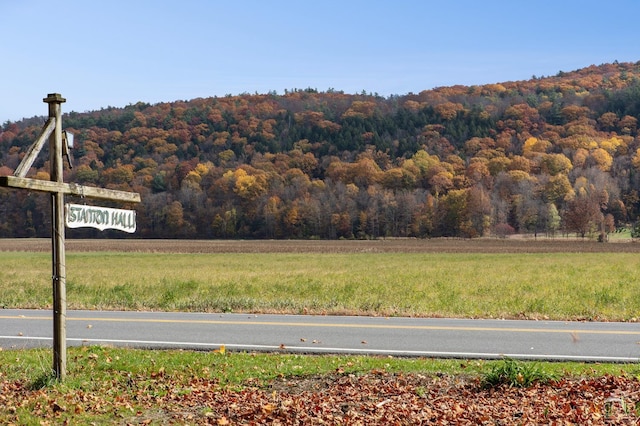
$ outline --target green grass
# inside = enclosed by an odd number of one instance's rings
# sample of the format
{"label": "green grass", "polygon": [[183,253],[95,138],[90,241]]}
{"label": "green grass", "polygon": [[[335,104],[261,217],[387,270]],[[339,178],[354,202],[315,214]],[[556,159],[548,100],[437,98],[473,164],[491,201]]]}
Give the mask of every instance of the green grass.
{"label": "green grass", "polygon": [[[68,347],[68,368],[66,380],[61,386],[72,387],[103,386],[90,382],[114,380],[120,387],[120,382],[127,380],[128,375],[141,375],[152,377],[162,374],[177,380],[188,380],[194,377],[213,379],[223,388],[241,388],[249,385],[263,387],[279,377],[312,376],[331,374],[361,374],[376,370],[392,373],[396,372],[434,374],[441,373],[474,376],[481,376],[501,371],[507,363],[513,364],[509,368],[527,364],[539,365],[550,376],[578,377],[599,376],[606,374],[640,376],[640,366],[636,364],[609,364],[566,362],[541,363],[507,360],[476,360],[413,358],[401,358],[382,356],[275,354],[171,350],[161,351],[96,346]],[[0,351],[0,379],[8,381],[19,380],[29,384],[31,388],[38,388],[44,377],[50,376],[51,349],[30,349],[17,351]]]}
{"label": "green grass", "polygon": [[496,363],[492,364],[486,372],[482,376],[482,382],[485,387],[495,387],[504,384],[515,387],[528,387],[537,382],[546,384],[557,377],[556,373],[551,372],[548,364],[529,362],[521,362],[508,358]]}
{"label": "green grass", "polygon": [[609,241],[629,241],[632,239],[631,234],[631,229],[629,228],[625,228],[618,230],[618,231],[607,234],[608,236]]}
{"label": "green grass", "polygon": [[[636,277],[640,266],[640,256],[627,253],[482,254],[355,253],[351,254],[182,254],[93,252],[67,254],[67,301],[69,309],[146,309],[178,311],[260,312],[394,315],[399,316],[518,317],[567,319],[631,320],[640,314],[640,280]],[[0,255],[0,307],[42,308],[51,306],[50,256],[45,253],[8,252]]]}

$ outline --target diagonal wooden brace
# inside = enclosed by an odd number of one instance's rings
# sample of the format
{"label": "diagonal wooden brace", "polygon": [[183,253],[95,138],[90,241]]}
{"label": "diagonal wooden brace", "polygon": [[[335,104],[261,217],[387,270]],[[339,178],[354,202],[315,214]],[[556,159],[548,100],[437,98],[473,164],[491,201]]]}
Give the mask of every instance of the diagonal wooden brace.
{"label": "diagonal wooden brace", "polygon": [[16,169],[13,175],[20,177],[25,177],[28,171],[31,167],[38,154],[43,147],[44,143],[54,130],[56,121],[55,117],[50,117],[45,124],[41,133],[37,140],[30,146],[26,155]]}

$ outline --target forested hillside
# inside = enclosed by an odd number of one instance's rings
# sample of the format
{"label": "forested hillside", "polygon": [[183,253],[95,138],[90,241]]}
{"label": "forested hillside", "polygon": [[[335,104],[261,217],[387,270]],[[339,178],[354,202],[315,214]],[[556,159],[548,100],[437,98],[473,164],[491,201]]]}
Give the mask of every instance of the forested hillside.
{"label": "forested hillside", "polygon": [[[372,238],[387,236],[439,237],[444,236],[476,237],[524,232],[556,234],[601,235],[637,221],[640,210],[640,142],[637,125],[640,117],[640,62],[606,64],[529,80],[477,86],[453,86],[387,98],[365,93],[354,95],[338,91],[292,90],[282,94],[247,94],[150,105],[142,103],[92,112],[63,114],[63,127],[75,134],[74,167],[66,171],[65,181],[142,193],[142,204],[130,207],[138,211],[138,231],[133,237],[156,238]],[[49,236],[49,200],[46,195],[0,188],[0,237]],[[44,117],[4,123],[0,135],[0,175],[12,175],[29,145],[35,141],[44,123]],[[49,180],[48,154],[43,151],[29,176]],[[88,230],[67,230],[69,237],[125,236],[114,231]]]}

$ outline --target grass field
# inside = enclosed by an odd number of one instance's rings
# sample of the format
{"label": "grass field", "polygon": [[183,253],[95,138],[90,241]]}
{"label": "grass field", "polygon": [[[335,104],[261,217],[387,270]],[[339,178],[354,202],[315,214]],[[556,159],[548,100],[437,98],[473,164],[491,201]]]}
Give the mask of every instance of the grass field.
{"label": "grass field", "polygon": [[[216,312],[259,312],[404,316],[428,316],[610,320],[635,321],[640,314],[640,258],[637,245],[630,243],[601,244],[570,241],[527,242],[446,240],[442,241],[399,240],[379,242],[347,241],[343,242],[275,241],[260,242],[108,241],[69,241],[67,256],[67,302],[70,309],[162,310]],[[51,255],[28,244],[42,244],[43,240],[13,240],[12,250],[0,254],[0,306],[7,308],[45,308],[51,306]],[[119,245],[122,251],[113,251]]]}

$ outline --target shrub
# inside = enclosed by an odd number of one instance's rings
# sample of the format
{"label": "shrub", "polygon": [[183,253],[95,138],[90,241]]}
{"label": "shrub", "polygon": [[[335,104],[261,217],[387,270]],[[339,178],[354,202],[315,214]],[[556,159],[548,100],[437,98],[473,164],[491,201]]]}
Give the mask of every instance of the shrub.
{"label": "shrub", "polygon": [[553,380],[553,376],[542,369],[538,364],[530,362],[519,362],[512,359],[506,358],[501,362],[497,363],[491,367],[490,371],[485,374],[482,379],[482,383],[484,387],[493,387],[504,384],[515,387],[527,387],[537,382],[546,383]]}

